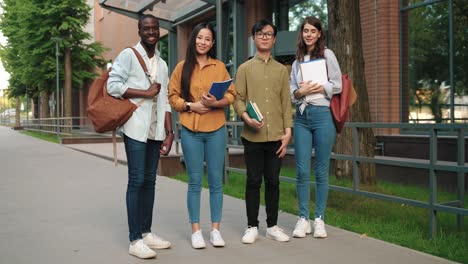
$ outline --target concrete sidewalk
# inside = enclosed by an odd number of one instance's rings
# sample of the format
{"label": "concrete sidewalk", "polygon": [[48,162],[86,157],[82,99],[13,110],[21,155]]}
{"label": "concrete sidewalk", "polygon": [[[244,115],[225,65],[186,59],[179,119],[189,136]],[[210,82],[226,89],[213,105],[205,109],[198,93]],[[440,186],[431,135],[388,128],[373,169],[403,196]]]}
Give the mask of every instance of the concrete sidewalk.
{"label": "concrete sidewalk", "polygon": [[[221,231],[227,243],[226,248],[214,248],[208,244],[205,250],[193,250],[190,244],[190,233],[186,205],[186,184],[166,177],[158,177],[153,230],[173,243],[173,248],[166,250],[159,250],[157,259],[141,260],[128,255],[127,226],[125,203],[125,194],[127,178],[127,166],[114,167],[112,162],[65,147],[26,136],[5,127],[0,127],[0,227],[0,264],[45,263],[51,264],[74,263],[200,263],[208,264],[231,263],[369,263],[453,263],[443,259],[367,237],[362,238],[357,234],[328,226],[329,238],[320,240],[311,238],[294,239],[286,243],[279,243],[265,238],[265,214],[262,206],[260,238],[254,245],[244,245],[239,241],[246,224],[244,201],[225,196]],[[210,232],[208,191],[203,189],[201,223],[206,240]],[[290,235],[297,220],[296,216],[280,212],[279,223]],[[111,144],[88,145],[90,151],[99,152],[102,147],[111,155]]]}

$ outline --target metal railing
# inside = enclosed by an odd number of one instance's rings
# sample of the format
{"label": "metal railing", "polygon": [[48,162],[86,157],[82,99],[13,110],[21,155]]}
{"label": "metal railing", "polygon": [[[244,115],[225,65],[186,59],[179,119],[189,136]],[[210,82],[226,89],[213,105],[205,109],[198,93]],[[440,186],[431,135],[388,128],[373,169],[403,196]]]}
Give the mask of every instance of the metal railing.
{"label": "metal railing", "polygon": [[[465,161],[465,134],[468,130],[468,124],[418,124],[396,123],[356,123],[348,122],[344,128],[352,130],[352,154],[348,155],[340,154],[332,154],[331,158],[335,160],[347,160],[352,162],[352,188],[330,185],[331,190],[387,201],[395,202],[425,209],[429,211],[429,237],[435,236],[437,229],[437,212],[444,212],[457,215],[457,226],[462,229],[465,216],[468,216],[468,209],[464,209],[464,197],[465,175],[468,171],[468,167]],[[429,172],[429,193],[428,202],[361,190],[359,186],[359,163],[370,163],[426,170]],[[423,134],[429,136],[429,159],[425,160],[377,156],[371,157],[359,156],[359,141],[360,129],[371,129],[390,128],[404,130],[417,130],[419,135]],[[49,133],[55,133],[60,136],[87,135],[102,135],[95,132],[86,117],[76,117],[72,118],[52,118],[23,120],[22,125],[25,129]],[[240,140],[240,136],[243,126],[243,122],[227,122],[226,136],[228,140],[225,158],[225,181],[229,181],[229,172],[246,173],[245,169],[229,167],[229,151],[234,149],[243,150]],[[456,173],[457,183],[456,200],[444,203],[437,202],[437,174],[441,171]],[[437,141],[442,134],[446,137],[448,130],[457,140],[457,162],[439,161],[437,157]],[[175,134],[176,151],[179,155],[180,133],[180,126],[178,122]],[[280,180],[296,183],[295,178],[280,176]],[[288,145],[288,154],[294,155],[293,147]],[[311,185],[316,184],[312,180]]]}
{"label": "metal railing", "polygon": [[[394,202],[417,207],[427,209],[429,213],[429,237],[435,237],[437,229],[437,212],[445,212],[457,215],[457,225],[459,229],[463,228],[464,217],[468,215],[468,209],[464,209],[464,200],[465,174],[468,173],[468,167],[465,161],[465,132],[468,132],[468,124],[416,124],[394,123],[351,123],[346,123],[345,127],[352,130],[352,154],[348,155],[340,154],[332,154],[331,158],[335,160],[348,160],[352,162],[352,188],[330,185],[331,190],[353,194],[381,200]],[[359,167],[360,163],[370,163],[403,167],[421,169],[429,171],[429,193],[428,202],[361,190],[359,187]],[[360,130],[369,128],[373,129],[380,128],[391,128],[416,130],[423,131],[429,136],[429,141],[430,155],[428,160],[395,158],[391,158],[380,156],[370,157],[360,156],[359,149]],[[457,182],[456,200],[444,203],[437,202],[437,173],[441,171],[456,172]],[[437,157],[437,144],[438,136],[441,131],[451,131],[455,133],[457,141],[457,162],[438,161]],[[236,144],[227,144],[227,152],[230,148],[243,149],[238,139],[243,122],[227,122],[228,131],[228,142],[237,142]],[[229,180],[229,172],[247,173],[245,169],[230,167],[228,158],[225,159],[225,181]],[[280,180],[296,183],[295,178],[280,176]],[[288,154],[294,154],[294,150],[289,149]],[[315,182],[311,181],[310,184],[315,186]]]}
{"label": "metal railing", "polygon": [[70,117],[68,118],[51,118],[29,119],[22,120],[21,123],[23,129],[33,131],[45,133],[56,134],[60,137],[65,137],[78,136],[82,137],[87,136],[107,136],[111,134],[103,134],[95,132],[94,128],[87,117]]}

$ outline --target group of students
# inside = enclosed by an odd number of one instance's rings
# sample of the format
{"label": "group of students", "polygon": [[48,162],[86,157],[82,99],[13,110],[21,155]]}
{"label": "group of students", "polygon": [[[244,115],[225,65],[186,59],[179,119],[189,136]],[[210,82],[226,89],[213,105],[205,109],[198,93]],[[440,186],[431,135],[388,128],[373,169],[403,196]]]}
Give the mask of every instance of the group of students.
{"label": "group of students", "polygon": [[[291,236],[301,238],[312,232],[315,238],[327,237],[324,220],[328,191],[328,176],[330,155],[337,135],[329,107],[331,96],[341,92],[341,73],[335,54],[325,47],[321,21],[311,16],[304,19],[298,32],[296,59],[289,74],[287,68],[272,57],[271,51],[276,40],[277,28],[268,20],[261,20],[252,26],[251,34],[256,47],[256,55],[238,68],[234,81],[222,98],[218,100],[208,92],[212,83],[231,79],[225,64],[215,58],[215,31],[209,23],[200,23],[194,27],[189,40],[185,60],[177,64],[169,79],[167,64],[160,57],[156,45],[159,40],[159,23],[157,18],[151,15],[143,15],[138,22],[138,33],[141,40],[135,47],[145,60],[149,70],[149,79],[142,71],[134,54],[128,48],[121,52],[113,64],[108,83],[108,93],[117,98],[128,98],[135,103],[146,98],[122,129],[128,164],[128,182],[126,198],[130,245],[129,254],[142,258],[156,257],[155,249],[169,248],[172,244],[151,231],[157,165],[160,155],[167,155],[171,148],[174,136],[171,126],[171,107],[178,112],[181,125],[181,143],[188,177],[187,208],[192,231],[191,240],[192,247],[198,249],[206,247],[200,224],[200,197],[204,167],[206,161],[210,197],[211,229],[209,241],[214,247],[222,247],[226,244],[220,232],[223,202],[223,177],[224,155],[226,144],[225,107],[233,104],[237,115],[246,123],[241,134],[247,173],[245,196],[247,219],[247,227],[241,239],[242,243],[249,244],[254,243],[258,237],[260,194],[261,183],[265,180],[265,199],[267,219],[266,237],[282,242],[289,241],[289,236],[277,225],[279,198],[279,178],[281,162],[294,131],[299,219]],[[302,81],[299,63],[318,58],[325,58],[329,82],[322,84]],[[309,220],[311,157],[313,147],[315,151],[316,203],[313,221]],[[255,102],[263,114],[263,120],[257,121],[248,115],[246,109],[249,101]],[[311,101],[304,98],[308,95],[319,93],[323,95]],[[296,103],[296,113],[293,122],[291,101]]]}

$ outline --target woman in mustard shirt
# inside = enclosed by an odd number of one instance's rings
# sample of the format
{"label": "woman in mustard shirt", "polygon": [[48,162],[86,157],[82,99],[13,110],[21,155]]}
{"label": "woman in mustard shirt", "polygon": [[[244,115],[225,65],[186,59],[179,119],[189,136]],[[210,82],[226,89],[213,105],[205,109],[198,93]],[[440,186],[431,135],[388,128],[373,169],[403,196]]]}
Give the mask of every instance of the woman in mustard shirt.
{"label": "woman in mustard shirt", "polygon": [[223,196],[222,183],[226,141],[225,117],[224,108],[232,103],[235,98],[235,90],[233,84],[229,88],[222,99],[218,100],[212,95],[208,93],[212,83],[231,79],[223,62],[215,59],[215,33],[211,25],[204,23],[199,23],[192,31],[187,49],[185,61],[179,62],[172,74],[169,85],[169,101],[172,107],[180,113],[179,120],[182,125],[181,140],[185,163],[188,175],[187,205],[192,231],[191,241],[192,247],[197,249],[206,247],[200,227],[200,198],[202,179],[204,172],[204,161],[206,161],[210,195],[210,207],[212,227],[210,234],[210,242],[217,247],[222,247],[226,244],[219,231],[222,212]]}

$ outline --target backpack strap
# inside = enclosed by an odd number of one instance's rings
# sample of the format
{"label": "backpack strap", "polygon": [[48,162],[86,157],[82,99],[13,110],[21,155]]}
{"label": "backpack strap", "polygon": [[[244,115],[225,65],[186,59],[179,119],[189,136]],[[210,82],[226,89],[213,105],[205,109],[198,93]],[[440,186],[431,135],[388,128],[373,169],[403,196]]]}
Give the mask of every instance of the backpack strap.
{"label": "backpack strap", "polygon": [[128,47],[132,49],[136,56],[144,72],[151,84],[153,83],[150,78],[151,75],[150,74],[146,66],[146,62],[145,64],[144,60],[139,53],[134,47]]}
{"label": "backpack strap", "polygon": [[[153,83],[150,77],[151,76],[148,69],[147,70],[146,64],[138,51],[133,47],[128,47],[131,49],[132,49],[136,56],[142,68],[150,83],[150,84],[154,84]],[[144,101],[144,99],[143,99],[136,104],[138,107],[142,105]]]}
{"label": "backpack strap", "polygon": [[112,132],[112,136],[113,150],[114,164],[116,167],[118,163],[117,158],[117,152],[116,135],[116,131],[115,128]]}

